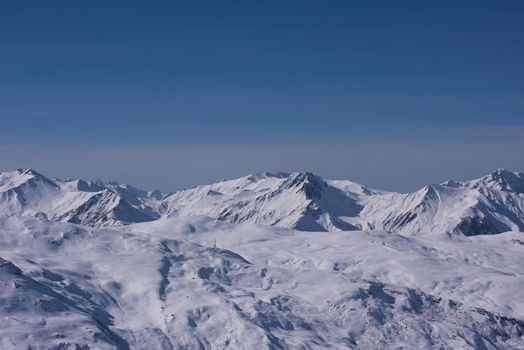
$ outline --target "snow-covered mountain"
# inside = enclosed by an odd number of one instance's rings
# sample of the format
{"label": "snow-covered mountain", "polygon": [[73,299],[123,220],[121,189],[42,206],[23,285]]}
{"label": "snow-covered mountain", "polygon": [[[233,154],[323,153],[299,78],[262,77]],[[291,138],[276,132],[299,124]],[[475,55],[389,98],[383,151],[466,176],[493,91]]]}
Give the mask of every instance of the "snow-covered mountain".
{"label": "snow-covered mountain", "polygon": [[470,235],[501,233],[509,230],[524,231],[524,174],[500,169],[479,179],[465,182],[448,181],[439,185],[429,185],[414,193],[399,193],[374,190],[353,182],[344,180],[325,180],[311,173],[263,173],[179,191],[167,196],[157,191],[148,192],[114,182],[48,179],[31,168],[0,174],[0,213],[4,215],[44,215],[50,220],[77,223],[94,227],[113,226],[156,220],[163,217],[205,215],[216,219],[233,223],[252,223],[276,226],[306,231],[327,231],[382,230],[408,235],[440,234],[444,233]]}
{"label": "snow-covered mountain", "polygon": [[7,172],[0,174],[0,214],[8,216],[44,216],[50,220],[76,223],[95,227],[102,226],[113,226],[154,220],[159,218],[159,214],[154,208],[163,196],[157,192],[144,192],[127,185],[121,185],[116,183],[90,182],[79,180],[66,180],[50,179],[31,169],[19,169],[12,172]]}
{"label": "snow-covered mountain", "polygon": [[440,185],[430,185],[416,192],[406,194],[373,190],[351,181],[337,180],[324,180],[310,173],[274,174],[265,173],[177,192],[165,199],[167,211],[162,215],[204,215],[234,223],[257,223],[284,227],[307,231],[323,231],[377,229],[411,235],[431,233],[443,233],[473,235],[498,233],[510,230],[524,230],[524,175],[500,169],[480,179],[462,183],[450,181]]}
{"label": "snow-covered mountain", "polygon": [[356,215],[361,208],[351,192],[345,193],[338,188],[329,185],[321,178],[310,173],[276,174],[263,173],[210,185],[197,187],[193,189],[177,192],[166,199],[166,215],[206,215],[217,219],[234,223],[256,223],[291,228],[308,231],[354,230],[358,227],[342,220],[338,217]]}
{"label": "snow-covered mountain", "polygon": [[393,193],[376,196],[371,196],[363,199],[364,210],[359,214],[373,227],[391,232],[416,235],[433,232],[470,235],[489,234],[504,232],[509,230],[524,231],[524,193],[516,191],[505,182],[505,177],[515,178],[520,180],[512,184],[515,188],[524,185],[524,176],[520,173],[513,173],[499,168],[494,172],[480,179],[462,183],[454,181],[448,181],[439,185],[429,185],[414,193],[402,194]]}
{"label": "snow-covered mountain", "polygon": [[170,195],[145,191],[115,182],[49,179],[33,170],[24,169],[0,174],[0,346],[1,350],[28,349],[158,349],[167,350],[190,349],[472,349],[524,349],[524,291],[523,174],[500,170],[479,179],[465,182],[450,181],[405,194],[370,189],[348,180],[324,180],[310,173],[276,174],[265,173],[176,192]]}

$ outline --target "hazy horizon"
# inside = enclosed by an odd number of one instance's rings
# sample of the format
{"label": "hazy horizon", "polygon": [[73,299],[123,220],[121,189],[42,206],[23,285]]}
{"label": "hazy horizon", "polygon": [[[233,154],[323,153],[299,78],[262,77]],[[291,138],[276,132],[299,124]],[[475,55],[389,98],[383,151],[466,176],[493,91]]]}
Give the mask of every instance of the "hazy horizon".
{"label": "hazy horizon", "polygon": [[[58,144],[36,147],[0,146],[0,172],[14,170],[18,168],[31,168],[47,176],[64,179],[103,180],[124,182],[143,189],[158,189],[167,192],[263,172],[277,172],[310,171],[326,179],[340,179],[351,180],[373,188],[399,192],[412,192],[426,185],[440,183],[450,179],[460,181],[475,179],[488,174],[501,167],[513,171],[524,171],[520,152],[508,152],[504,162],[497,158],[501,150],[512,148],[515,141],[502,138],[490,143],[472,142],[466,147],[457,148],[451,141],[427,145],[422,149],[409,143],[387,144],[360,143],[351,145],[317,145],[291,144],[260,148],[256,145],[245,145],[242,149],[231,145],[160,147],[92,147]],[[522,130],[506,130],[504,135],[516,137]],[[441,153],[439,157],[424,155],[438,148]],[[524,140],[519,140],[521,150],[524,146]],[[139,158],[141,166],[137,166],[135,158]],[[367,148],[363,154],[361,148]],[[329,157],[322,156],[329,153]]]}

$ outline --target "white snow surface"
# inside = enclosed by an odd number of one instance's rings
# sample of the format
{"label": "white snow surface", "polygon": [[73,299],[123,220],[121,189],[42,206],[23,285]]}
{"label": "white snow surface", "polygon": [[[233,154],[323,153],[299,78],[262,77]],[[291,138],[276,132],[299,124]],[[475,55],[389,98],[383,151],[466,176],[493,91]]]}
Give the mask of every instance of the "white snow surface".
{"label": "white snow surface", "polygon": [[178,217],[114,228],[94,228],[30,217],[0,217],[0,349],[365,349],[522,349],[524,342],[524,275],[524,233],[508,232],[497,235],[465,237],[407,237],[382,231],[306,232],[253,224],[229,224],[206,217]]}

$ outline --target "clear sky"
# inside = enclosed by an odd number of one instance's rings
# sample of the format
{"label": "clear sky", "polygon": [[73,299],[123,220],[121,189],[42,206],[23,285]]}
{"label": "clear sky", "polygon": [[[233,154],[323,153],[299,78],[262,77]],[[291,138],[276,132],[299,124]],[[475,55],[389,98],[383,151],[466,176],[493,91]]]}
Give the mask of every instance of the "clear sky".
{"label": "clear sky", "polygon": [[169,190],[265,170],[274,171],[310,170],[328,178],[346,178],[391,190],[413,190],[426,183],[477,177],[498,167],[524,171],[524,1],[247,1],[17,1],[0,1],[0,171],[27,165],[52,176],[116,179],[144,186]]}

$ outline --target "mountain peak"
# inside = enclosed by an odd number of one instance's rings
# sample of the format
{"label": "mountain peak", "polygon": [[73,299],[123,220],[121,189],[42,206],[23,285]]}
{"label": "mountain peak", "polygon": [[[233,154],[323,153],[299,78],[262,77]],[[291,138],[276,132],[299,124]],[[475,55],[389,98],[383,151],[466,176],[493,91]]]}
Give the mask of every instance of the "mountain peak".
{"label": "mountain peak", "polygon": [[43,176],[32,168],[18,168],[17,171],[19,175],[28,175],[39,176]]}
{"label": "mountain peak", "polygon": [[265,172],[251,174],[247,176],[247,180],[248,179],[252,181],[257,181],[261,179],[270,178],[285,178],[291,175],[289,173],[281,172],[274,173],[266,171],[263,171]]}
{"label": "mountain peak", "polygon": [[58,185],[54,183],[54,182],[38,172],[30,168],[20,168],[15,171],[6,173],[7,177],[5,183],[3,183],[3,186],[16,187],[27,182],[41,182],[46,184],[54,188],[58,188]]}
{"label": "mountain peak", "polygon": [[461,183],[451,179],[440,184],[443,186],[457,188],[462,186],[462,184]]}
{"label": "mountain peak", "polygon": [[312,182],[317,181],[323,181],[321,177],[312,173],[313,172],[294,172],[290,174],[289,174],[288,178],[297,179],[295,180],[302,181]]}
{"label": "mountain peak", "polygon": [[483,186],[490,187],[509,192],[524,193],[524,174],[520,173],[513,172],[503,168],[499,168],[491,173],[473,182],[473,188],[478,188]]}
{"label": "mountain peak", "polygon": [[511,171],[506,169],[507,168],[497,168],[497,169],[490,174],[490,175],[495,176],[501,176],[501,177],[514,175],[514,172]]}
{"label": "mountain peak", "polygon": [[325,181],[320,177],[310,172],[294,172],[287,177],[283,184],[283,188],[298,188],[298,191],[304,193],[308,199],[316,198],[320,198],[322,190],[326,185]]}

